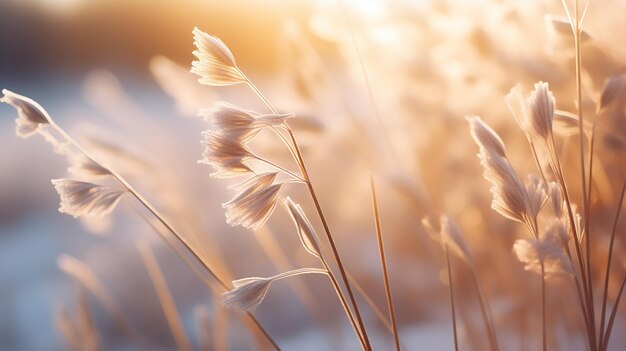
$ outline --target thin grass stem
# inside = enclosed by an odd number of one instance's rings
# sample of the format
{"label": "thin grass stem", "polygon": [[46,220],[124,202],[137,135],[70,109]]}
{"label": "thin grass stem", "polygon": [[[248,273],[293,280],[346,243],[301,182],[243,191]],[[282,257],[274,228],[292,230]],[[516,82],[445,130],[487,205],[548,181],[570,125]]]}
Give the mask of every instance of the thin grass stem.
{"label": "thin grass stem", "polygon": [[374,181],[373,175],[370,179],[374,216],[376,228],[377,238],[383,274],[386,294],[389,312],[393,328],[394,339],[396,351],[400,351],[400,345],[395,312],[390,285],[387,265],[387,261],[385,255],[382,234],[382,229]]}
{"label": "thin grass stem", "polygon": [[287,174],[292,177],[296,180],[300,182],[305,183],[306,181],[299,176],[283,167],[273,162],[260,157],[255,157],[256,160],[260,161],[269,165]]}
{"label": "thin grass stem", "polygon": [[449,250],[448,245],[444,244],[445,257],[447,269],[448,283],[449,296],[451,307],[452,322],[453,328],[453,332],[455,351],[459,351],[458,340],[457,324],[455,302],[454,297],[453,280],[451,266]]}
{"label": "thin grass stem", "polygon": [[469,267],[474,285],[479,298],[480,307],[485,327],[489,337],[491,348],[494,351],[498,351],[499,349],[496,335],[490,310],[479,283],[474,267]]}
{"label": "thin grass stem", "polygon": [[[171,232],[176,239],[194,256],[197,261],[201,263],[208,273],[221,285],[224,290],[228,290],[228,286],[200,256],[197,251],[193,249],[189,242],[162,216],[156,208],[150,203],[136,190],[128,183],[128,181],[114,170],[110,168],[107,168],[111,175],[121,183],[129,192],[134,197],[170,232]],[[50,125],[70,143],[76,147],[82,154],[94,163],[102,165],[93,157],[77,142],[59,126],[51,120]],[[260,332],[265,336],[267,340],[277,351],[281,349],[269,334],[253,316],[249,314],[254,324],[258,327]]]}
{"label": "thin grass stem", "polygon": [[[287,127],[287,131],[292,145],[294,149],[297,162],[300,167],[302,176],[304,179],[321,221],[327,238],[332,250],[334,258],[341,275],[343,283],[346,289],[359,326],[358,330],[354,330],[358,335],[363,338],[365,350],[372,350],[363,321],[350,284],[347,278],[346,272],[324,214],[311,181],[299,147],[292,130]],[[248,85],[273,113],[278,114],[277,110],[269,102],[255,85],[248,79],[246,81]],[[331,269],[329,271],[331,278],[335,281]],[[343,295],[340,288],[337,293]]]}
{"label": "thin grass stem", "polygon": [[603,351],[607,351],[610,337],[615,319],[618,311],[619,305],[624,288],[626,284],[626,275],[625,275],[617,295],[615,303],[612,309],[611,315],[608,323],[606,332],[602,340],[600,348]]}
{"label": "thin grass stem", "polygon": [[603,293],[600,322],[600,337],[604,336],[605,328],[605,322],[607,303],[608,291],[609,279],[615,236],[618,222],[623,204],[624,197],[626,190],[626,177],[625,177],[621,191],[614,218],[611,231],[611,235],[609,244],[607,261],[603,289]]}
{"label": "thin grass stem", "polygon": [[547,342],[546,321],[546,288],[545,269],[544,262],[545,261],[541,260],[541,287],[542,321],[542,350],[547,351]]}

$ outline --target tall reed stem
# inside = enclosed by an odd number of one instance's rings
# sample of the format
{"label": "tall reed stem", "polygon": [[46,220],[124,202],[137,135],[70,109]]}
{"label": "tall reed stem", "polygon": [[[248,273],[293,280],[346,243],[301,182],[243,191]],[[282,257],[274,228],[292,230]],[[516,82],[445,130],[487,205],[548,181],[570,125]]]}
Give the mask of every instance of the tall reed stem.
{"label": "tall reed stem", "polygon": [[575,9],[574,13],[575,21],[575,27],[574,36],[576,56],[575,60],[576,70],[576,80],[579,140],[579,149],[581,173],[581,185],[583,205],[585,236],[586,258],[586,269],[587,289],[588,293],[587,298],[588,307],[593,334],[592,336],[594,345],[596,336],[595,315],[593,292],[592,275],[590,261],[590,250],[589,213],[589,200],[587,197],[587,188],[585,166],[584,137],[584,119],[582,103],[582,85],[581,62],[582,58],[580,48],[580,41],[581,31],[579,11],[579,0],[575,0]]}
{"label": "tall reed stem", "polygon": [[390,317],[392,324],[396,351],[400,351],[401,346],[400,345],[394,306],[390,286],[387,266],[382,235],[382,231],[375,186],[373,176],[371,176],[370,181],[374,214],[378,244],[384,280],[386,294]]}
{"label": "tall reed stem", "polygon": [[498,351],[499,349],[492,318],[491,313],[479,283],[474,267],[470,267],[470,271],[475,288],[478,295],[483,319],[489,338],[492,351]]}
{"label": "tall reed stem", "polygon": [[541,287],[542,321],[542,350],[547,351],[547,342],[546,321],[546,292],[545,269],[544,262],[545,261],[541,260]]}
{"label": "tall reed stem", "polygon": [[[357,333],[363,337],[366,350],[371,350],[371,346],[369,340],[361,315],[344,267],[331,232],[311,181],[299,146],[291,129],[287,127],[287,131],[296,155],[297,161],[311,197],[313,201],[322,224],[327,238],[332,250],[334,258],[341,275],[342,281],[346,289],[360,329]],[[265,97],[256,86],[252,83],[250,79],[246,79],[246,83],[274,114],[278,114],[278,112]],[[329,270],[330,276],[333,276],[332,271]]]}
{"label": "tall reed stem", "polygon": [[626,275],[625,275],[617,295],[615,303],[613,307],[605,335],[601,341],[600,351],[605,351],[607,350],[614,321],[616,317],[619,305],[624,288],[626,284]]}
{"label": "tall reed stem", "polygon": [[600,333],[601,343],[603,342],[602,338],[604,334],[605,330],[605,323],[607,302],[609,279],[615,235],[621,211],[623,204],[624,197],[626,190],[626,177],[625,177],[621,191],[620,196],[618,203],[616,207],[616,211],[613,222],[611,232],[611,236],[609,244],[607,261],[605,274],[602,303],[600,325]]}
{"label": "tall reed stem", "polygon": [[458,342],[457,325],[456,316],[456,312],[454,296],[453,284],[453,280],[450,259],[449,250],[448,245],[444,244],[445,257],[447,269],[449,296],[451,307],[452,320],[455,351],[459,351]]}

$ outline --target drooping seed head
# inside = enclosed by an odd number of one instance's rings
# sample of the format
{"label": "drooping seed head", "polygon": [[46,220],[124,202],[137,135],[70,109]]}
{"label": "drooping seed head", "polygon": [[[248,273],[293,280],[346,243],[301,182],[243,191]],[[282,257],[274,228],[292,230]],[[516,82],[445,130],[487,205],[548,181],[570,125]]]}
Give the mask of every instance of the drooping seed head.
{"label": "drooping seed head", "polygon": [[229,202],[222,204],[226,211],[226,222],[232,225],[240,225],[246,228],[257,229],[263,225],[271,215],[278,201],[278,194],[283,183],[272,184],[275,178],[277,173],[266,173],[254,177],[243,183],[238,187],[242,192]]}
{"label": "drooping seed head", "polygon": [[266,127],[283,125],[288,118],[293,117],[293,114],[284,114],[280,115],[274,114],[266,115],[262,115],[253,111],[244,110],[234,105],[224,102],[218,102],[211,110],[201,110],[200,115],[204,117],[211,123],[212,129],[227,138],[234,140],[238,140],[244,144],[254,137],[259,131]]}
{"label": "drooping seed head", "polygon": [[210,176],[221,178],[238,176],[252,171],[245,163],[245,161],[255,157],[241,141],[213,131],[204,131],[202,143],[205,147],[203,159],[198,162],[210,165],[216,170]]}
{"label": "drooping seed head", "polygon": [[76,218],[83,216],[94,217],[101,217],[106,215],[112,211],[121,198],[128,190],[120,184],[110,185],[102,185],[70,179],[53,179],[52,182],[61,199],[59,211],[70,215]]}
{"label": "drooping seed head", "polygon": [[249,311],[253,310],[259,306],[265,297],[272,282],[271,278],[250,277],[233,281],[234,289],[231,290],[223,294],[223,303],[226,307],[244,311]]}
{"label": "drooping seed head", "polygon": [[16,134],[22,138],[26,138],[34,134],[39,129],[40,125],[50,124],[51,119],[43,107],[33,100],[24,96],[12,92],[6,89],[2,89],[3,96],[0,101],[13,106],[18,112],[18,116],[16,119]]}

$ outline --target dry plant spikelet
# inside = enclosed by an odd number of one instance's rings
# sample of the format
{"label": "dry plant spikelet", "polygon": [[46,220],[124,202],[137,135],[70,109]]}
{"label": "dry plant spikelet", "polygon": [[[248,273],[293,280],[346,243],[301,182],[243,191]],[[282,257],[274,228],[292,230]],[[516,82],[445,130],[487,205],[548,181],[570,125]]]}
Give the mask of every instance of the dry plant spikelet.
{"label": "dry plant spikelet", "polygon": [[278,198],[278,194],[281,188],[282,184],[279,183],[264,187],[250,193],[245,196],[239,197],[222,205],[226,210],[226,222],[232,225],[240,225],[246,228],[253,229],[257,229],[263,225],[271,215],[277,203]]}
{"label": "dry plant spikelet", "polygon": [[198,60],[192,62],[191,72],[200,76],[199,82],[204,85],[219,86],[225,86],[245,82],[246,78],[236,65],[234,57],[230,50],[221,40],[202,31],[196,27],[193,31],[194,39],[194,44],[198,50],[192,51]]}
{"label": "dry plant spikelet", "polygon": [[480,150],[478,156],[484,169],[484,177],[492,186],[490,190],[493,196],[492,208],[506,218],[524,223],[533,228],[533,232],[536,232],[534,221],[545,200],[545,191],[532,180],[527,188],[521,181],[506,156],[504,146],[500,137],[478,116],[466,117],[470,125],[470,131],[473,138]]}
{"label": "dry plant spikelet", "polygon": [[274,172],[270,173],[264,173],[253,177],[240,184],[232,187],[240,192],[237,196],[228,202],[222,205],[226,210],[226,222],[232,225],[241,225],[247,228],[257,229],[263,225],[269,217],[275,208],[282,183],[272,184],[276,177],[277,173]]}
{"label": "dry plant spikelet", "polygon": [[238,176],[252,171],[244,162],[249,159],[254,158],[254,156],[240,140],[233,139],[215,132],[209,131],[204,131],[202,143],[206,147],[203,155],[203,159],[198,162],[210,165],[216,170],[210,176],[221,178]]}
{"label": "dry plant spikelet", "polygon": [[553,277],[565,274],[569,275],[573,274],[572,268],[562,250],[561,245],[556,237],[552,237],[552,233],[548,233],[539,239],[518,239],[515,243],[513,248],[515,253],[520,261],[525,264],[525,269],[536,273],[541,274],[541,265],[543,261],[545,272],[547,278]]}
{"label": "dry plant spikelet", "polygon": [[481,118],[477,116],[469,116],[465,118],[470,124],[470,132],[473,138],[481,150],[485,150],[489,153],[494,153],[501,157],[506,157],[506,153],[504,143],[500,137],[493,129],[483,122]]}
{"label": "dry plant spikelet", "polygon": [[472,255],[468,245],[467,244],[462,233],[458,227],[451,218],[445,215],[440,215],[440,223],[441,229],[440,231],[441,239],[445,244],[455,254],[460,258],[464,260],[468,263],[472,261]]}
{"label": "dry plant spikelet", "polygon": [[51,120],[49,116],[42,106],[33,100],[24,96],[12,92],[4,88],[2,92],[4,96],[0,98],[0,102],[8,104],[14,107],[18,112],[18,117],[16,120],[16,134],[22,138],[26,138],[34,134],[42,124],[50,124]]}
{"label": "dry plant spikelet", "polygon": [[247,143],[251,139],[261,130],[266,127],[283,125],[287,119],[293,117],[293,114],[289,114],[275,115],[277,114],[263,115],[255,112],[242,109],[234,105],[224,102],[218,102],[211,110],[200,110],[199,114],[207,119],[211,124],[214,130],[218,131],[223,137],[238,140],[243,143]]}
{"label": "dry plant spikelet", "polygon": [[113,185],[103,185],[70,179],[53,179],[52,183],[60,196],[61,200],[59,211],[70,215],[76,218],[83,216],[97,217],[101,217],[111,212],[124,194],[128,191],[118,182]]}
{"label": "dry plant spikelet", "polygon": [[308,252],[314,256],[320,258],[320,249],[316,238],[316,234],[314,229],[301,207],[301,206],[292,201],[291,197],[286,197],[284,202],[293,221],[296,226],[301,243],[306,250]]}
{"label": "dry plant spikelet", "polygon": [[466,242],[462,233],[454,221],[448,215],[441,215],[439,219],[439,227],[438,231],[432,221],[428,218],[423,218],[421,222],[422,224],[427,230],[431,238],[437,242],[447,247],[456,255],[461,259],[468,263],[471,263],[473,258],[470,249]]}
{"label": "dry plant spikelet", "polygon": [[545,140],[551,135],[555,109],[555,100],[553,95],[549,88],[548,82],[539,82],[534,85],[535,89],[531,92],[528,100],[529,122],[532,131],[539,137]]}
{"label": "dry plant spikelet", "polygon": [[232,283],[235,288],[223,294],[223,304],[227,307],[245,311],[249,311],[258,307],[265,297],[272,282],[289,277],[306,274],[329,274],[326,270],[315,268],[303,268],[281,273],[271,277],[252,277],[235,280]]}

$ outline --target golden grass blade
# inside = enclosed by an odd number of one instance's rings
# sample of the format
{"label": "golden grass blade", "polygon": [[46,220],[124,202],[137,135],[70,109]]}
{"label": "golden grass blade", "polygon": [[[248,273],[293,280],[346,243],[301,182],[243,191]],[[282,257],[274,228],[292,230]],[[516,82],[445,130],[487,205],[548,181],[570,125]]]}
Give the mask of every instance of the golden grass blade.
{"label": "golden grass blade", "polygon": [[455,303],[454,295],[453,280],[451,268],[450,256],[448,247],[445,243],[444,246],[445,256],[446,262],[449,294],[451,309],[453,329],[455,351],[459,351],[458,340],[457,323]]}
{"label": "golden grass blade", "polygon": [[390,318],[392,323],[395,346],[396,350],[400,351],[400,344],[395,312],[390,285],[387,265],[387,261],[385,255],[382,233],[382,229],[377,200],[375,185],[373,176],[370,176],[370,181],[372,201],[377,235],[377,240],[381,262],[384,280],[386,294]]}
{"label": "golden grass blade", "polygon": [[167,283],[160,269],[157,261],[147,242],[138,242],[136,245],[151,279],[163,310],[168,324],[176,342],[177,346],[180,351],[192,351],[192,347],[186,333],[179,313],[173,298],[167,286]]}
{"label": "golden grass blade", "polygon": [[603,337],[605,330],[605,320],[606,314],[608,293],[609,277],[611,269],[611,262],[612,260],[614,243],[617,226],[622,208],[623,204],[624,196],[626,192],[626,177],[625,177],[618,202],[616,207],[616,211],[613,222],[611,231],[611,235],[608,250],[608,254],[606,267],[605,276],[603,287],[603,295],[601,308],[600,327],[600,336]]}

